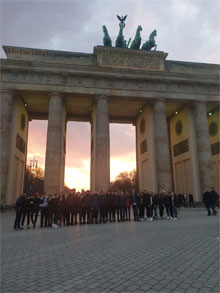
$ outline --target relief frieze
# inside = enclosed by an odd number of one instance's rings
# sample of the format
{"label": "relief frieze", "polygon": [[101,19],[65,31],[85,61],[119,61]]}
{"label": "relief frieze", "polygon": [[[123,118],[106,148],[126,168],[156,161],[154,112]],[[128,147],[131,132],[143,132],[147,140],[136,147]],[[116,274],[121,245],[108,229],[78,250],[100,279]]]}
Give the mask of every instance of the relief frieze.
{"label": "relief frieze", "polygon": [[163,59],[160,59],[152,58],[152,56],[144,56],[144,58],[137,57],[131,55],[127,56],[123,54],[108,54],[104,53],[98,56],[97,57],[98,65],[102,67],[108,67],[119,68],[132,69],[145,70],[149,70],[162,71],[164,68]]}
{"label": "relief frieze", "polygon": [[30,84],[51,85],[66,85],[74,87],[98,88],[105,89],[112,89],[140,91],[154,91],[183,93],[202,94],[208,94],[219,95],[219,87],[216,85],[194,84],[189,84],[185,82],[169,82],[155,81],[145,80],[131,79],[112,77],[108,78],[104,77],[99,78],[98,76],[78,76],[75,74],[43,72],[11,71],[6,70],[2,69],[1,81],[5,82],[18,83]]}

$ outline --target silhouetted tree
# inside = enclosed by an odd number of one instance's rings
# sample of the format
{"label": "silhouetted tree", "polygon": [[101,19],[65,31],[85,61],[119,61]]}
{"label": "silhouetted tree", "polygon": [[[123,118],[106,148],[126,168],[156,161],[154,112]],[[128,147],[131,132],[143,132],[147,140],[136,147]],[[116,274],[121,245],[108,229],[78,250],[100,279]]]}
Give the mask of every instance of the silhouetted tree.
{"label": "silhouetted tree", "polygon": [[42,168],[38,167],[34,169],[31,169],[30,166],[27,165],[25,172],[24,181],[24,192],[28,194],[33,194],[37,192],[41,194],[42,192],[43,194],[44,178],[44,171]]}
{"label": "silhouetted tree", "polygon": [[136,171],[135,169],[129,172],[128,171],[122,172],[118,175],[117,176],[115,181],[111,182],[110,186],[111,186],[112,189],[129,190],[133,189],[133,188],[137,190],[138,189],[137,182],[137,178]]}

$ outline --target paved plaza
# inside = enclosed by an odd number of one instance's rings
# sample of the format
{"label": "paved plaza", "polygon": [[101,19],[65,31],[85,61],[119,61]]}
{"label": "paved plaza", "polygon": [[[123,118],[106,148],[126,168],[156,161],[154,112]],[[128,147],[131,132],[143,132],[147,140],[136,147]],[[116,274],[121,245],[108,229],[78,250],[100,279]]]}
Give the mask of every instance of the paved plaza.
{"label": "paved plaza", "polygon": [[36,228],[26,229],[19,231],[13,231],[14,212],[10,211],[1,214],[1,241],[2,245],[1,256],[1,293],[21,292],[138,292],[219,292],[219,216],[207,217],[204,209],[187,210],[181,212],[180,217],[177,221],[163,220],[136,222],[111,223],[94,225],[71,226],[60,228],[39,228],[39,221]]}

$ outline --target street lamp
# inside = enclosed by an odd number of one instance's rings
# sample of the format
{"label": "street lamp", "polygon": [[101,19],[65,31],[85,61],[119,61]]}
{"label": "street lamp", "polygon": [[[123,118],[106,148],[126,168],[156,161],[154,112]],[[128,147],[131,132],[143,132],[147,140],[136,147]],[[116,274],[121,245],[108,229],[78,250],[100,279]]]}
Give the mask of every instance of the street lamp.
{"label": "street lamp", "polygon": [[[34,171],[35,171],[35,170],[38,166],[38,160],[35,159],[35,155],[31,161],[30,159],[30,169]],[[35,192],[38,192],[38,187],[37,189],[38,185],[37,187],[38,183],[38,173],[36,173],[37,175],[37,181],[35,185]],[[32,186],[30,186],[30,191],[32,191]]]}
{"label": "street lamp", "polygon": [[38,160],[34,159],[36,158],[34,156],[32,160],[30,160],[30,168],[33,169],[37,168],[38,166]]}

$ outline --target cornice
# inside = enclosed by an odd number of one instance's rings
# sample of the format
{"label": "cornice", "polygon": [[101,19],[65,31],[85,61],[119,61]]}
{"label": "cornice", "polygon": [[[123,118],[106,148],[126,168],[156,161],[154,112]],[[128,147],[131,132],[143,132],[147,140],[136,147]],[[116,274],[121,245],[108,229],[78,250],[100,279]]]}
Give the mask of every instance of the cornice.
{"label": "cornice", "polygon": [[43,56],[50,57],[48,56],[55,57],[64,57],[68,58],[73,57],[77,58],[84,57],[90,57],[94,54],[76,52],[64,51],[58,50],[40,49],[34,48],[20,47],[12,46],[8,46],[2,45],[3,49],[7,57],[10,57],[12,53],[13,54],[28,56],[28,55],[33,56]]}
{"label": "cornice", "polygon": [[[28,68],[39,67],[44,69],[49,67],[59,71],[63,70],[63,69],[69,72],[72,69],[79,71],[92,71],[107,74],[127,75],[125,74],[131,75],[131,69],[134,76],[138,77],[148,75],[164,76],[160,74],[170,75],[172,79],[178,76],[182,79],[193,79],[195,75],[199,80],[203,76],[219,78],[220,70],[220,65],[216,64],[203,63],[168,60],[164,60],[167,55],[168,54],[161,51],[147,51],[116,48],[111,48],[100,46],[94,47],[94,53],[85,53],[40,49],[29,48],[10,46],[2,46],[7,56],[7,59],[1,59],[2,66],[9,66],[14,63],[17,66],[27,66]],[[155,65],[159,59],[164,61],[164,70],[162,67],[153,69],[155,61]],[[142,66],[141,60],[144,61],[152,63],[152,68],[149,64],[149,70],[146,68]],[[110,62],[103,68],[103,54]],[[120,57],[125,61],[124,68],[120,68]],[[130,58],[134,58],[134,67],[133,69],[130,63]],[[140,65],[140,69],[138,69],[138,64]],[[100,65],[100,57],[102,61]],[[122,56],[126,57],[124,60]],[[126,63],[128,67],[126,69]]]}
{"label": "cornice", "polygon": [[19,60],[13,60],[1,59],[1,71],[12,71],[27,72],[31,74],[36,72],[48,74],[70,74],[80,76],[89,77],[93,76],[99,78],[125,78],[129,80],[154,80],[168,82],[177,82],[199,83],[203,84],[206,83],[219,84],[219,76],[215,75],[207,74],[208,75],[200,74],[188,74],[172,72],[167,72],[141,71],[134,70],[131,75],[131,70],[117,70],[110,68],[109,69],[91,66],[71,66],[67,64],[59,64],[39,62],[34,62]]}

